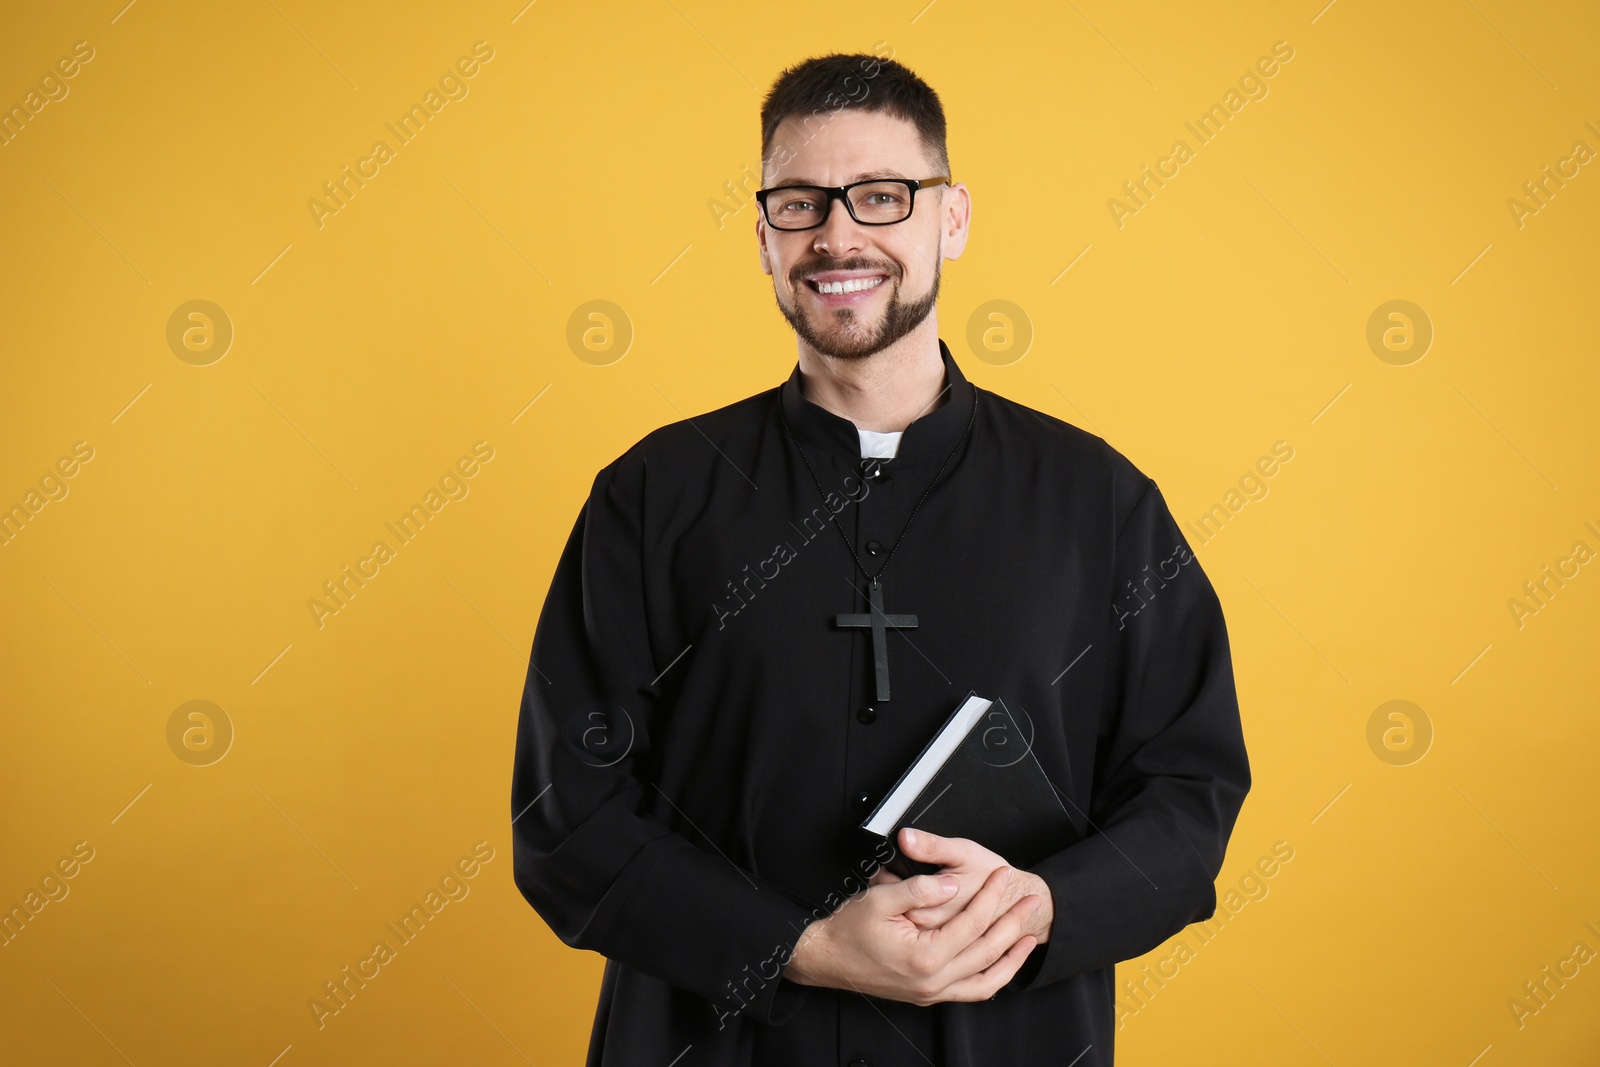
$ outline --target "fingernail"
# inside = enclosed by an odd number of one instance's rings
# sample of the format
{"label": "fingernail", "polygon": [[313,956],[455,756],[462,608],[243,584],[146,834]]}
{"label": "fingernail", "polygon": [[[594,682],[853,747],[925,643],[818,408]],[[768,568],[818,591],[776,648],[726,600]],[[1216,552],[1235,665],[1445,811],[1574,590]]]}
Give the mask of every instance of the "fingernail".
{"label": "fingernail", "polygon": [[916,845],[918,838],[918,833],[914,830],[907,827],[906,836],[906,844],[909,846]]}
{"label": "fingernail", "polygon": [[958,880],[952,876],[941,876],[940,883],[943,890],[948,893],[954,891],[958,886]]}

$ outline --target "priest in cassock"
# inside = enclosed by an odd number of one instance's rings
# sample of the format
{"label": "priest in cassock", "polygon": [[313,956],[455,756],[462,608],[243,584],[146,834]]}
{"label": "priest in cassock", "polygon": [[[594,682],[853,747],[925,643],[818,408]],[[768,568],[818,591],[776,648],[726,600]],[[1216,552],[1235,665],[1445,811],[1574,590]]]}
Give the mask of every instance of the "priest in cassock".
{"label": "priest in cassock", "polygon": [[[968,382],[937,330],[939,268],[967,245],[971,194],[950,178],[943,110],[932,88],[898,62],[838,54],[802,62],[779,77],[762,105],[764,176],[755,228],[761,264],[798,342],[797,366],[781,386],[651,432],[598,473],[561,556],[536,628],[516,739],[511,805],[516,885],[564,944],[607,957],[587,1064],[676,1067],[1109,1066],[1116,1024],[1113,964],[1141,955],[1215,909],[1214,881],[1250,781],[1222,608],[1154,481],[1099,437]],[[971,691],[1010,708],[1074,829],[1024,865],[963,837],[871,840],[859,824]],[[880,867],[897,852],[941,870],[900,878]]]}

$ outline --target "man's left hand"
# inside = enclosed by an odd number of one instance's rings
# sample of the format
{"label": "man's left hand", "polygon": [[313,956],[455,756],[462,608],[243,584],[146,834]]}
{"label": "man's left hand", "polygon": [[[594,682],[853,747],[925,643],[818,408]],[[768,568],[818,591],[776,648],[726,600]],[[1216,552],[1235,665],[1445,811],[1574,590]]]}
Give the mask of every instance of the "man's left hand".
{"label": "man's left hand", "polygon": [[[900,832],[898,839],[900,851],[910,859],[940,865],[942,873],[958,877],[960,887],[951,899],[939,905],[910,910],[904,914],[916,925],[925,928],[939,927],[964,909],[996,868],[1011,865],[1001,856],[970,839],[943,837],[905,827]],[[1053,918],[1053,898],[1048,883],[1036,874],[1014,867],[1001,910],[1030,894],[1037,894],[1044,902],[1023,932],[1034,936],[1040,945],[1049,940]],[[869,885],[898,881],[899,877],[881,867],[868,881]]]}

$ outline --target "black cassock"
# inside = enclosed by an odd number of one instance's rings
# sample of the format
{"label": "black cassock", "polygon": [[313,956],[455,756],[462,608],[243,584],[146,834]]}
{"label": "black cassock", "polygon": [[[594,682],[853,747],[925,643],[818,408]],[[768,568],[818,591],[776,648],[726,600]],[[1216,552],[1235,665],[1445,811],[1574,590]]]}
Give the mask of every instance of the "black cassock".
{"label": "black cassock", "polygon": [[[515,882],[563,943],[607,956],[587,1064],[927,1067],[1112,1064],[1114,968],[1215,911],[1214,881],[1250,781],[1223,614],[1217,597],[1153,481],[1099,437],[967,382],[942,340],[946,400],[907,426],[895,457],[864,473],[856,426],[803,398],[798,365],[784,385],[651,433],[598,473],[558,564],[536,631],[518,726],[512,794]],[[1006,702],[1080,833],[1028,868],[1049,883],[1055,906],[1051,934],[993,1001],[916,1005],[790,982],[778,973],[806,923],[838,907],[886,855],[857,825],[968,691]],[[961,440],[882,575],[884,612],[916,615],[916,628],[886,631],[891,700],[877,700],[871,629],[838,626],[838,614],[868,612],[867,585],[830,518],[834,514],[869,572],[878,571],[912,509]],[[780,405],[821,483],[822,495],[780,419]]]}

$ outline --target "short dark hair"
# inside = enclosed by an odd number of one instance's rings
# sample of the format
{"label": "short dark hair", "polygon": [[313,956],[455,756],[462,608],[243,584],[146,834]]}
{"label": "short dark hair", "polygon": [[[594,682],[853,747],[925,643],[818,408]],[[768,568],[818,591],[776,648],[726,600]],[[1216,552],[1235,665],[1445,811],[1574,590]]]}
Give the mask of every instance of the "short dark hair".
{"label": "short dark hair", "polygon": [[915,73],[894,60],[860,53],[812,57],[782,72],[764,99],[761,111],[762,129],[762,161],[765,169],[776,131],[786,119],[804,115],[800,122],[824,124],[831,115],[846,108],[870,112],[886,112],[914,125],[926,152],[942,174],[950,174],[944,111],[936,92]]}

